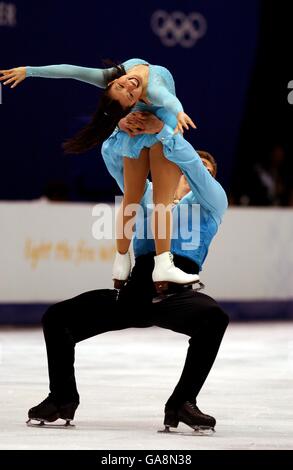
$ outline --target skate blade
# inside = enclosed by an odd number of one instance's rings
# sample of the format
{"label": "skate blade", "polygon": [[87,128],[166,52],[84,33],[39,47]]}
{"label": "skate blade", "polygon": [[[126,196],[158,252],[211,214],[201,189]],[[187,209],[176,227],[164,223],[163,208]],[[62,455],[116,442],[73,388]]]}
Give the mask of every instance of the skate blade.
{"label": "skate blade", "polygon": [[54,429],[74,428],[76,426],[75,425],[70,423],[70,420],[66,420],[66,422],[62,424],[54,424],[41,419],[28,419],[26,422],[26,423],[28,427],[35,427],[39,428],[42,427]]}
{"label": "skate blade", "polygon": [[158,295],[152,299],[152,302],[153,304],[161,302],[161,301],[173,296],[177,294],[175,293],[171,293],[169,294],[164,294]]}
{"label": "skate blade", "polygon": [[[179,294],[184,291],[167,292],[169,291],[167,290],[163,292],[159,294],[159,292],[152,300],[153,304],[161,302],[161,301],[173,296]],[[191,292],[197,292],[201,290],[205,289],[205,284],[204,284],[200,281],[198,281],[198,282],[190,284],[182,284],[181,287],[183,288],[187,288],[191,286],[192,286]],[[173,283],[169,282],[170,286],[171,287]],[[178,287],[178,284],[173,284],[177,287]]]}
{"label": "skate blade", "polygon": [[202,290],[206,289],[205,288],[205,284],[200,281],[196,284],[194,284],[192,290],[196,292]]}
{"label": "skate blade", "polygon": [[[158,295],[152,299],[152,302],[153,304],[158,303],[168,298],[172,297],[181,293],[179,290],[178,292],[168,293]],[[194,288],[190,291],[192,292],[196,292],[201,290],[204,289],[204,284],[202,284],[203,287]],[[185,287],[189,287],[187,286],[182,286]]]}
{"label": "skate blade", "polygon": [[169,434],[173,434],[187,436],[193,436],[191,437],[198,436],[209,436],[214,434],[215,433],[215,429],[213,428],[201,426],[197,426],[193,427],[193,431],[190,430],[184,431],[171,430],[169,426],[165,426],[165,429],[156,431],[159,433]]}

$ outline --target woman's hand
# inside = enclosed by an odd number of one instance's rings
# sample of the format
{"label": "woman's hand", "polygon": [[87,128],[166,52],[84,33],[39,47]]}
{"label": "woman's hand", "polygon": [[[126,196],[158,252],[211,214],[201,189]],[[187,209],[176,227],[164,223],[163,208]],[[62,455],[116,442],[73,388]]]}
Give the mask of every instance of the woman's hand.
{"label": "woman's hand", "polygon": [[189,125],[195,129],[196,129],[196,126],[189,116],[185,113],[183,112],[179,112],[177,115],[177,125],[175,129],[174,134],[177,134],[179,131],[182,135],[184,131],[184,128],[188,130],[189,129]]}
{"label": "woman's hand", "polygon": [[0,81],[4,81],[4,85],[6,85],[10,83],[14,83],[10,87],[13,88],[26,78],[26,67],[18,67],[13,69],[5,70],[0,70]]}

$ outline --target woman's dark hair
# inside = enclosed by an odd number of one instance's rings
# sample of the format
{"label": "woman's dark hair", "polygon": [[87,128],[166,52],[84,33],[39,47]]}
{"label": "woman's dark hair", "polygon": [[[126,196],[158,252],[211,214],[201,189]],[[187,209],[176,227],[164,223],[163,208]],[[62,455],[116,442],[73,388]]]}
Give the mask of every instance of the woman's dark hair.
{"label": "woman's dark hair", "polygon": [[105,78],[108,85],[101,97],[97,111],[93,115],[89,123],[84,127],[73,137],[69,139],[62,144],[65,153],[75,154],[79,154],[91,149],[100,144],[110,136],[114,130],[121,118],[125,117],[130,111],[132,107],[124,108],[118,101],[111,98],[109,92],[111,85],[108,84],[113,80],[127,74],[123,65],[118,65],[110,61],[104,61],[104,63],[113,67],[111,73],[105,69]]}

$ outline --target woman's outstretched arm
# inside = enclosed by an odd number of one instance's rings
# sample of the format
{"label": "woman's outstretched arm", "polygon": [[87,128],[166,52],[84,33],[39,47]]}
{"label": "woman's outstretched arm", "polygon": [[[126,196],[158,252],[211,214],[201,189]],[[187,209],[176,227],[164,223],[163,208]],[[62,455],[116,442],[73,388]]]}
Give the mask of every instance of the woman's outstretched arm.
{"label": "woman's outstretched arm", "polygon": [[21,67],[5,70],[0,70],[0,81],[4,81],[4,85],[11,84],[11,88],[13,88],[26,78],[31,77],[54,78],[63,78],[79,80],[101,88],[106,88],[109,76],[114,70],[113,68],[107,69],[91,68],[65,64],[58,65],[52,65],[36,67],[30,66]]}

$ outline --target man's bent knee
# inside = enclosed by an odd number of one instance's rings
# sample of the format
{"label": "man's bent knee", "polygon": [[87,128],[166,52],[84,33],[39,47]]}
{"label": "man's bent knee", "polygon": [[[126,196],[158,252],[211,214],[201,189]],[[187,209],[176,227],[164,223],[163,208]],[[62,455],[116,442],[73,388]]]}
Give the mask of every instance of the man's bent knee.
{"label": "man's bent knee", "polygon": [[219,316],[220,320],[223,324],[224,325],[227,327],[229,323],[230,320],[228,315],[219,307],[218,306],[218,310],[217,315]]}
{"label": "man's bent knee", "polygon": [[46,311],[42,317],[41,323],[42,322],[43,329],[47,328],[58,323],[60,323],[61,317],[61,313],[60,304],[62,303],[56,303],[58,304],[51,305]]}

